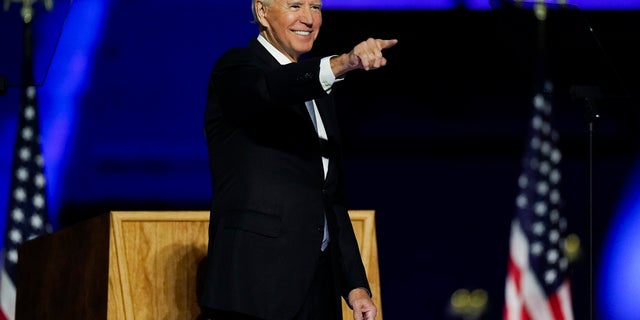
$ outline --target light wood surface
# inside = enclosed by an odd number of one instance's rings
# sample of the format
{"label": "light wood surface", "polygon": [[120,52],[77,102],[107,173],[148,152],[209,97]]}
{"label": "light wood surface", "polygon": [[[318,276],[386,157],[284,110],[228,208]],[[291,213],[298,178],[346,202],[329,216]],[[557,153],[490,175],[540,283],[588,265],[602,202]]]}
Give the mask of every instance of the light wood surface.
{"label": "light wood surface", "polygon": [[113,319],[195,319],[199,313],[196,296],[196,274],[198,263],[206,254],[208,234],[209,213],[205,211],[139,211],[135,212],[111,212],[112,223],[110,253],[111,258],[109,284],[109,314],[114,315]]}
{"label": "light wood surface", "polygon": [[[380,286],[380,280],[378,259],[377,240],[375,221],[375,210],[349,210],[350,217],[358,243],[360,250],[364,266],[367,273],[374,302],[378,309],[378,316],[376,319],[382,320],[382,308]],[[343,320],[353,320],[353,312],[343,300],[342,306],[343,310]]]}

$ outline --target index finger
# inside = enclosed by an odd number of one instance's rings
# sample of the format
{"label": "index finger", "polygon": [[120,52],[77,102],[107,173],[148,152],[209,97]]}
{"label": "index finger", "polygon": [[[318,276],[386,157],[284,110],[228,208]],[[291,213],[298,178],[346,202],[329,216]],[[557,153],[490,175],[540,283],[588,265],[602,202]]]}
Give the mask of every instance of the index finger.
{"label": "index finger", "polygon": [[382,49],[386,49],[392,47],[398,43],[398,40],[396,39],[376,39],[380,48]]}

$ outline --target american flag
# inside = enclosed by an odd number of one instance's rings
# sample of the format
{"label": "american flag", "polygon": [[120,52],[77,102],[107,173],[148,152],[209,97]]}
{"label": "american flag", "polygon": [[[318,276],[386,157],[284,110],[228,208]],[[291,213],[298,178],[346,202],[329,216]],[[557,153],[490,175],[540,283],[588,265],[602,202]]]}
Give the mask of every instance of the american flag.
{"label": "american flag", "polygon": [[18,260],[18,247],[21,243],[52,231],[48,219],[45,186],[44,163],[41,153],[41,147],[36,99],[36,89],[33,85],[24,87],[17,134],[14,147],[10,188],[5,229],[5,235],[0,272],[0,320],[13,320],[15,316],[16,290],[16,272]]}
{"label": "american flag", "polygon": [[567,222],[562,213],[562,200],[559,189],[561,178],[559,168],[561,154],[557,146],[559,135],[552,125],[552,106],[550,100],[552,89],[551,82],[546,82],[542,91],[533,98],[533,111],[527,148],[522,165],[522,172],[518,180],[519,192],[516,199],[516,213],[511,225],[509,261],[506,282],[503,320],[573,320],[573,315],[569,272],[569,261],[565,255],[564,246]]}

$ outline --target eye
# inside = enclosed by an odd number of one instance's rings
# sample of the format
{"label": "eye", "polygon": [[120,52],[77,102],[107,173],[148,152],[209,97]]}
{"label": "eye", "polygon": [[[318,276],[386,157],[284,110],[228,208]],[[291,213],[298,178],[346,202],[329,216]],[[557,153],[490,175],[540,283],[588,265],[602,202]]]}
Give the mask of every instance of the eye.
{"label": "eye", "polygon": [[314,5],[310,7],[313,9],[311,10],[317,11],[321,11],[322,7],[321,5]]}

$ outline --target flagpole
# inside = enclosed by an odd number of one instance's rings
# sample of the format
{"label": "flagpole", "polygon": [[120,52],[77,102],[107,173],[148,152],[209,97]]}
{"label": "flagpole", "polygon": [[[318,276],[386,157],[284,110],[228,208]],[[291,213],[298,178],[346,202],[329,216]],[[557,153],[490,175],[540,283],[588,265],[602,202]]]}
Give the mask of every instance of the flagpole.
{"label": "flagpole", "polygon": [[571,94],[573,99],[578,100],[583,104],[586,109],[585,116],[588,122],[588,153],[587,157],[588,165],[587,179],[588,195],[587,202],[588,215],[589,259],[588,263],[589,291],[589,309],[590,319],[593,319],[594,312],[593,261],[593,153],[594,129],[595,121],[601,117],[597,110],[597,105],[596,101],[603,97],[601,90],[597,87],[579,86],[575,86],[571,88]]}
{"label": "flagpole", "polygon": [[21,10],[21,14],[23,21],[23,60],[22,64],[23,72],[22,86],[27,86],[33,83],[33,57],[32,30],[33,8],[31,0],[24,0],[22,6]]}
{"label": "flagpole", "polygon": [[[47,11],[51,11],[53,7],[53,0],[3,0],[3,10],[8,12],[14,2],[21,4],[20,13],[23,23],[23,65],[23,75],[27,74],[30,79],[22,79],[22,86],[33,84],[32,72],[25,73],[26,68],[32,69],[33,63],[33,55],[32,32],[31,23],[34,16],[34,4],[41,1]],[[5,77],[0,77],[0,96],[4,95],[8,87],[8,81]]]}

